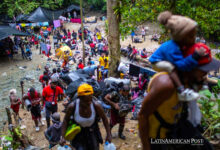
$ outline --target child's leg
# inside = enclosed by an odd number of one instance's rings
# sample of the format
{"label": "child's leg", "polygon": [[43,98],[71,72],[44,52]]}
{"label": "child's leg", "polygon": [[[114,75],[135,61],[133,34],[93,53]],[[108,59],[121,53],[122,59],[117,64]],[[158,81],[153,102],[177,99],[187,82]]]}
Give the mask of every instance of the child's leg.
{"label": "child's leg", "polygon": [[179,100],[182,101],[188,101],[195,100],[199,98],[199,94],[195,92],[194,91],[189,89],[185,89],[180,80],[177,73],[177,70],[176,70],[174,65],[169,62],[165,61],[159,61],[161,62],[157,62],[152,65],[153,67],[156,71],[164,71],[169,73],[170,77],[173,81],[177,88],[178,96]]}
{"label": "child's leg", "polygon": [[177,92],[180,93],[184,91],[184,87],[181,82],[177,74],[177,70],[175,68],[170,74],[170,76],[177,88]]}

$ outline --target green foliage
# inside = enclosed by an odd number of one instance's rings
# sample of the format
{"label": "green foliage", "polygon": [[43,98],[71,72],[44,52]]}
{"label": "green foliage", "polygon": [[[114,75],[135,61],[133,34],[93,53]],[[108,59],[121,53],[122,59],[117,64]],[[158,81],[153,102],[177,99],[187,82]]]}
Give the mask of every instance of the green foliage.
{"label": "green foliage", "polygon": [[51,0],[3,0],[3,1],[0,6],[0,15],[1,13],[3,14],[7,13],[10,17],[16,16],[20,14],[27,14],[34,10],[35,9],[40,6],[46,8],[51,9],[53,10],[61,7],[63,3],[63,0],[55,0],[57,1]]}
{"label": "green foliage", "polygon": [[220,53],[216,53],[218,54],[215,54],[215,57],[220,60]]}
{"label": "green foliage", "polygon": [[[220,92],[220,79],[217,86],[213,87],[213,93],[212,93],[208,90],[201,91],[200,94],[204,95],[198,102],[202,105],[201,107],[201,111],[203,116],[202,121],[202,126],[206,129],[204,133],[204,136],[205,134],[208,138],[212,137],[210,138],[214,137],[215,134],[220,133],[220,99],[219,99],[217,94],[219,94]],[[211,100],[214,99],[216,100]]]}
{"label": "green foliage", "polygon": [[95,10],[107,11],[106,10],[106,0],[87,0],[88,5],[91,5],[94,9]]}
{"label": "green foliage", "polygon": [[[107,8],[106,5],[107,7],[107,0],[83,0],[83,7],[86,8],[92,8],[92,10],[100,11],[102,12],[106,12]],[[73,3],[78,5],[80,4],[80,0],[76,0],[72,2],[68,2],[72,0],[64,0],[64,6],[68,6],[68,5]]]}
{"label": "green foliage", "polygon": [[[80,5],[80,0],[2,0],[2,2],[0,5],[0,14],[5,14],[5,13],[11,17],[16,16],[20,14],[28,14],[32,11],[40,6],[45,8],[54,10],[57,9],[66,7],[72,4]],[[83,7],[88,7],[92,6],[94,10],[99,10],[103,12],[106,12],[106,0],[83,0]]]}
{"label": "green foliage", "polygon": [[192,1],[186,0],[166,0],[168,1],[160,0],[136,0],[135,4],[134,2],[132,4],[130,0],[121,0],[121,4],[120,7],[116,8],[116,13],[120,13],[122,18],[121,24],[122,30],[121,28],[122,34],[122,35],[127,34],[137,26],[142,24],[147,21],[156,21],[156,19],[159,13],[165,10],[169,10],[173,12],[174,14],[178,14],[187,16],[197,21],[200,30],[199,30],[201,35],[206,37],[207,39],[211,36],[217,38],[214,40],[218,40],[220,41],[220,5],[220,1],[218,0],[190,0]]}
{"label": "green foliage", "polygon": [[0,135],[0,144],[3,148],[3,150],[7,150],[11,148],[14,149],[19,149],[17,148],[21,147],[21,143],[16,141],[16,139],[13,139],[14,134],[15,134],[20,137],[22,136],[22,134],[20,128],[21,127],[17,127],[13,130],[15,130],[15,133],[14,133],[10,131],[9,130],[7,135]]}

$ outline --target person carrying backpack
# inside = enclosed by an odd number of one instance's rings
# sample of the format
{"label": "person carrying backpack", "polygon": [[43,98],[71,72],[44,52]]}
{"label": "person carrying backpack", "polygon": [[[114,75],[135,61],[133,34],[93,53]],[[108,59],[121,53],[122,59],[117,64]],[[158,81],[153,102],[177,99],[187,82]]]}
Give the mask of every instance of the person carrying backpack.
{"label": "person carrying backpack", "polygon": [[76,150],[99,150],[99,144],[102,144],[103,142],[98,123],[100,117],[102,120],[107,134],[106,139],[106,141],[111,142],[111,135],[108,120],[100,104],[96,103],[93,98],[93,93],[94,93],[93,89],[91,85],[84,83],[86,84],[82,84],[77,88],[78,99],[71,103],[69,105],[67,109],[66,114],[63,121],[62,130],[62,134],[60,143],[62,146],[65,142],[65,139],[64,139],[67,129],[69,125],[75,124],[81,128],[81,131],[72,139],[71,144]]}

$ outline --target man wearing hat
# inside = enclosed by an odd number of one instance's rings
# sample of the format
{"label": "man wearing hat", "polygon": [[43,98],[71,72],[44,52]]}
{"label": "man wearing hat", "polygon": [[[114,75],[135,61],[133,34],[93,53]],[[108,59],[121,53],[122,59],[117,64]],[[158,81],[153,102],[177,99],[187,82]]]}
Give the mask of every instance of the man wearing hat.
{"label": "man wearing hat", "polygon": [[[116,124],[119,124],[118,137],[124,140],[127,138],[123,135],[123,132],[125,124],[125,118],[127,114],[126,112],[122,116],[122,113],[120,109],[122,109],[122,105],[127,103],[129,106],[131,98],[131,97],[129,93],[130,91],[130,87],[127,85],[123,85],[123,86],[119,91],[119,92],[114,91],[108,94],[104,97],[104,100],[112,107],[111,110],[110,122],[110,126],[111,130]],[[131,104],[130,107],[131,109]]]}
{"label": "man wearing hat", "polygon": [[57,76],[51,76],[51,81],[50,85],[46,86],[43,90],[42,94],[43,98],[43,100],[45,103],[46,116],[47,126],[48,128],[50,125],[50,115],[56,112],[57,112],[58,108],[57,101],[59,95],[61,95],[61,99],[63,99],[63,97],[67,97],[64,94],[64,93],[61,87],[57,86],[58,79]]}
{"label": "man wearing hat", "polygon": [[[178,100],[177,91],[173,82],[167,72],[160,72],[153,76],[148,86],[148,95],[144,99],[139,115],[139,130],[140,136],[142,143],[143,150],[154,150],[167,149],[167,145],[163,144],[157,144],[151,143],[158,139],[165,139],[170,138],[168,135],[169,132],[173,131],[174,128],[167,127],[167,123],[170,126],[177,125],[181,125],[176,123],[178,123],[180,119],[180,115],[183,109],[182,105],[183,103]],[[178,75],[179,75],[182,82],[188,87],[192,88],[197,91],[202,88],[203,84],[206,79],[208,72],[220,69],[220,62],[213,58],[212,58],[210,49],[202,43],[193,45],[185,54],[184,53],[185,57],[190,55],[194,53],[197,48],[204,47],[206,55],[198,59],[198,66],[190,72],[182,72],[178,71]],[[202,149],[212,149],[209,143],[203,138],[204,144],[200,145]],[[194,127],[193,133],[197,129],[193,123]],[[191,135],[187,129],[184,132]],[[185,146],[191,146],[190,144]],[[178,149],[176,146],[174,149]],[[184,149],[189,149],[189,147],[187,148]],[[190,103],[186,103],[187,105]],[[171,146],[175,146],[174,144]],[[163,125],[166,124],[166,126]]]}

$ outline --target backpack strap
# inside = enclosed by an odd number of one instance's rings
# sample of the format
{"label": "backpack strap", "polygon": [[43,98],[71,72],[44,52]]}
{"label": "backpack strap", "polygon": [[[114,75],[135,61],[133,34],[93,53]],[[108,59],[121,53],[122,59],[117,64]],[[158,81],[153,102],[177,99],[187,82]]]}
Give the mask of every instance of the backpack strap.
{"label": "backpack strap", "polygon": [[[160,131],[162,127],[167,129],[171,130],[175,128],[177,124],[176,123],[174,124],[167,123],[161,116],[158,111],[155,111],[154,114],[157,119],[160,123],[160,125],[157,131],[157,138],[160,138]],[[188,107],[187,103],[183,103],[182,111],[180,117],[179,121],[180,120],[187,120],[188,114]]]}
{"label": "backpack strap", "polygon": [[175,124],[171,124],[166,122],[161,116],[158,112],[159,111],[155,111],[154,114],[157,119],[160,123],[159,127],[157,131],[157,137],[155,138],[160,138],[160,132],[162,127],[168,129],[173,129],[175,126]]}

